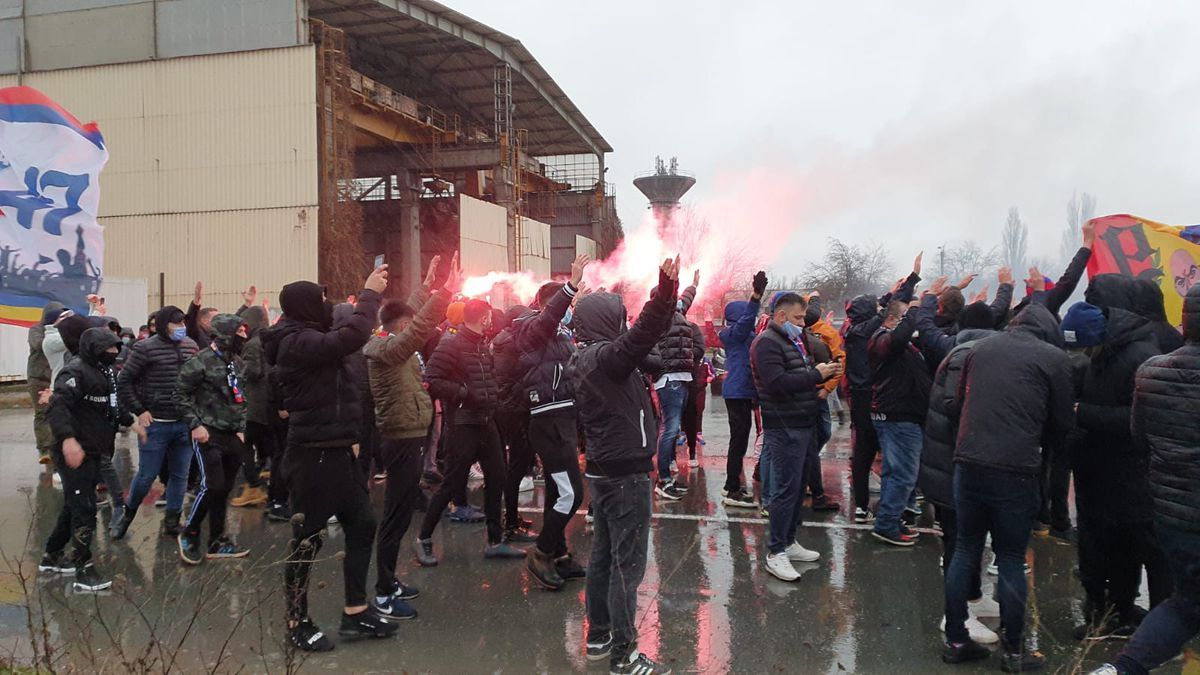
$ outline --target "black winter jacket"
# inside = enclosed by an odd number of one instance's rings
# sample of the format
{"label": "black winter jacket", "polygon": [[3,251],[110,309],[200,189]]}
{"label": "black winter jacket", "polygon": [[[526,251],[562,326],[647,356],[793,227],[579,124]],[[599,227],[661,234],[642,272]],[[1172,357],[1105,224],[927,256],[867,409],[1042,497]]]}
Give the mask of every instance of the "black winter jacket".
{"label": "black winter jacket", "polygon": [[[884,318],[882,309],[887,307],[892,298],[890,293],[877,298],[870,295],[859,295],[852,299],[847,311],[847,325],[843,328],[844,346],[846,353],[846,375],[850,391],[870,392],[872,388],[872,375],[868,357],[868,343],[882,325]],[[911,273],[894,299],[901,301],[910,301],[920,276]]]}
{"label": "black winter jacket", "polygon": [[261,306],[249,307],[241,316],[247,325],[249,338],[242,348],[243,371],[241,383],[247,403],[247,421],[264,425],[270,424],[276,413],[272,406],[269,387],[269,375],[270,367],[266,362],[261,336],[261,332],[268,326],[268,318],[266,312]]}
{"label": "black winter jacket", "polygon": [[445,335],[439,343],[427,365],[426,378],[430,395],[444,402],[448,414],[453,415],[453,424],[487,424],[499,406],[499,387],[494,371],[493,355],[484,337],[464,327],[458,333]]}
{"label": "black winter jacket", "polygon": [[56,380],[47,416],[54,438],[57,450],[61,451],[61,442],[68,438],[74,438],[88,455],[111,455],[114,448],[114,439],[119,426],[132,424],[134,420],[128,410],[118,404],[115,376],[111,368],[100,364],[99,355],[111,347],[121,345],[121,340],[108,329],[94,328],[85,331],[81,339],[79,356],[69,359]]}
{"label": "black winter jacket", "polygon": [[927,414],[932,376],[920,352],[913,343],[916,308],[909,310],[892,330],[880,328],[868,343],[868,361],[871,367],[872,387],[872,414],[874,418],[891,422],[905,422],[923,424]]}
{"label": "black winter jacket", "polygon": [[288,445],[304,447],[346,447],[359,442],[363,425],[359,386],[345,366],[346,357],[359,352],[369,339],[379,309],[380,295],[366,288],[360,292],[358,304],[347,323],[337,329],[329,329],[329,316],[324,307],[322,287],[310,282],[296,282],[286,285],[280,295],[284,316],[276,325],[262,332],[262,341],[268,364],[273,366],[271,376],[278,386],[282,408],[288,412]]}
{"label": "black winter jacket", "polygon": [[1006,331],[975,344],[966,357],[955,401],[961,411],[955,456],[955,462],[1036,476],[1042,469],[1042,448],[1060,447],[1071,427],[1071,411],[1074,400],[1069,360],[1063,349],[1061,331],[1053,314],[1043,306],[1035,304],[1028,307],[1013,319]]}
{"label": "black winter jacket", "polygon": [[814,366],[812,359],[790,338],[782,327],[772,321],[755,339],[751,347],[751,365],[764,429],[809,428],[818,422],[819,407],[818,389],[825,380]]}
{"label": "black winter jacket", "polygon": [[595,293],[581,298],[574,312],[573,326],[580,346],[569,362],[567,372],[574,388],[578,419],[585,439],[586,473],[593,476],[615,477],[650,472],[653,468],[652,459],[656,452],[658,427],[651,395],[639,366],[671,325],[676,299],[676,283],[660,275],[659,285],[631,327],[626,330],[627,316],[621,296],[608,293]]}
{"label": "black winter jacket", "polygon": [[1148,454],[1150,485],[1154,501],[1154,513],[1159,523],[1193,533],[1200,533],[1200,400],[1200,285],[1190,290],[1184,301],[1184,326],[1189,338],[1185,346],[1168,354],[1151,358],[1138,370],[1131,419],[1134,440],[1140,454]]}
{"label": "black winter jacket", "polygon": [[991,337],[996,332],[983,329],[964,329],[955,336],[958,344],[941,362],[933,378],[928,413],[925,425],[918,484],[928,501],[945,506],[954,506],[953,490],[954,456],[961,411],[956,400],[966,358],[971,348],[981,340]]}
{"label": "black winter jacket", "polygon": [[[938,300],[937,296],[931,293],[923,296],[916,317],[917,340],[927,364],[932,372],[936,371],[942,361],[961,341],[957,336],[963,331],[980,329],[960,329],[956,323],[951,327],[939,326],[937,318]],[[999,285],[997,293],[990,306],[995,321],[994,326],[999,326],[1007,322],[1007,316],[1013,294],[1013,285],[1005,283]]]}
{"label": "black winter jacket", "polygon": [[526,306],[516,305],[505,311],[504,324],[500,327],[500,331],[492,341],[493,367],[500,393],[498,410],[509,413],[528,412],[528,405],[523,386],[524,378],[520,363],[521,355],[517,345],[515,324],[532,311]]}
{"label": "black winter jacket", "polygon": [[569,378],[564,376],[566,366],[576,349],[572,333],[560,324],[577,292],[568,282],[549,301],[541,311],[525,316],[513,324],[519,354],[519,368],[522,375],[521,393],[531,416],[556,411],[570,411],[574,406],[574,390]]}
{"label": "black winter jacket", "polygon": [[1106,339],[1086,370],[1076,417],[1077,424],[1084,435],[1073,465],[1078,506],[1081,518],[1103,523],[1144,523],[1153,520],[1153,509],[1148,478],[1148,457],[1135,449],[1131,429],[1131,414],[1136,372],[1148,359],[1161,353],[1153,324],[1145,318],[1111,305],[1106,311],[1107,321]]}
{"label": "black winter jacket", "polygon": [[694,373],[696,360],[702,357],[704,346],[694,343],[693,334],[686,315],[694,299],[696,291],[695,287],[688,286],[678,297],[683,309],[674,311],[671,326],[658,342],[657,350],[660,361],[654,361],[656,367],[651,377],[657,379],[666,374],[677,373]]}
{"label": "black winter jacket", "polygon": [[183,418],[174,395],[181,365],[198,352],[198,346],[188,337],[177,343],[168,338],[168,317],[180,311],[171,305],[160,310],[156,315],[156,335],[135,344],[131,349],[118,378],[118,391],[121,404],[136,416],[148,411],[156,421],[179,421]]}

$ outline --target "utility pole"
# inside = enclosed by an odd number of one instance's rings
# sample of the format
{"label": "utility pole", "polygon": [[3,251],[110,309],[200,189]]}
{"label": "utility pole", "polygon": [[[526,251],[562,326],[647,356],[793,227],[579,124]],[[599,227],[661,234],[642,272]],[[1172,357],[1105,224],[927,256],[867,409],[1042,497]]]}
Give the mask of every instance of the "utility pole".
{"label": "utility pole", "polygon": [[945,244],[938,247],[939,255],[939,276],[945,276]]}

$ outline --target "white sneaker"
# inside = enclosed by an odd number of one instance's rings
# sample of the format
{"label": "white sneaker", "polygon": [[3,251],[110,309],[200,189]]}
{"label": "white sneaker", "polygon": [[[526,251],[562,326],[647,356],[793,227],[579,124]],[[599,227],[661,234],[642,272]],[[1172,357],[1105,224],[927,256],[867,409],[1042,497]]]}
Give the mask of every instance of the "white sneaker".
{"label": "white sneaker", "polygon": [[59,473],[56,471],[52,473],[52,487],[56,489],[62,489],[62,479]]}
{"label": "white sneaker", "polygon": [[687,465],[691,468],[695,468],[699,466],[699,463],[697,459],[690,459]]}
{"label": "white sneaker", "polygon": [[766,567],[768,572],[780,580],[790,582],[798,580],[800,576],[790,562],[786,551],[781,553],[768,555],[766,561]]}
{"label": "white sneaker", "polygon": [[1090,672],[1089,675],[1119,675],[1120,671],[1116,667],[1111,664],[1105,664],[1100,667]]}
{"label": "white sneaker", "polygon": [[879,494],[881,491],[881,481],[880,476],[872,472],[868,476],[869,490],[870,493]]}
{"label": "white sneaker", "polygon": [[805,548],[799,543],[795,541],[784,551],[790,561],[795,562],[814,562],[820,559],[820,555],[818,552],[812,551]]}
{"label": "white sneaker", "polygon": [[978,600],[969,602],[969,611],[972,616],[984,618],[1000,618],[1000,607],[997,601],[986,595]]}
{"label": "white sneaker", "polygon": [[[987,567],[987,574],[994,576],[998,576],[999,572],[998,564],[994,556],[991,563]],[[1024,573],[1027,575],[1031,573],[1032,569],[1028,563],[1024,563]]]}
{"label": "white sneaker", "polygon": [[533,491],[534,489],[534,483],[532,477],[526,476],[520,481],[519,491],[521,493]]}
{"label": "white sneaker", "polygon": [[469,471],[469,479],[478,481],[479,480],[483,480],[484,476],[481,468],[479,464],[475,462],[471,467]]}
{"label": "white sneaker", "polygon": [[[965,623],[967,629],[970,637],[974,642],[981,644],[994,644],[999,642],[999,636],[979,621],[974,617],[969,617]],[[944,616],[940,624],[940,630],[945,634],[946,624],[946,620]]]}

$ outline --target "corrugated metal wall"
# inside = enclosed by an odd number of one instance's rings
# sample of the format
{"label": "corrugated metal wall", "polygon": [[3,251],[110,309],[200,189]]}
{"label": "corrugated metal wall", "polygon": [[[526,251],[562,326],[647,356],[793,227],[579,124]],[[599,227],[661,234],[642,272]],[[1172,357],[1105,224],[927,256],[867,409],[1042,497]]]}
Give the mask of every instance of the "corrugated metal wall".
{"label": "corrugated metal wall", "polygon": [[507,213],[504,207],[460,194],[460,243],[461,249],[460,260],[464,273],[468,276],[481,275],[491,271],[508,271],[507,224]]}
{"label": "corrugated metal wall", "polygon": [[[26,74],[24,83],[44,91],[82,120],[98,122],[110,151],[110,161],[101,176],[101,223],[106,226],[105,275],[146,278],[150,307],[159,306],[159,272],[165,273],[166,302],[187,306],[196,280],[206,281],[206,304],[233,310],[241,304],[241,290],[253,282],[273,304],[283,283],[302,278],[317,278],[317,150],[314,48],[302,47],[197,57]],[[16,76],[3,76],[0,87],[15,84]]]}
{"label": "corrugated metal wall", "polygon": [[522,244],[521,249],[521,270],[529,271],[539,280],[549,279],[551,275],[551,225],[522,216],[521,223]]}

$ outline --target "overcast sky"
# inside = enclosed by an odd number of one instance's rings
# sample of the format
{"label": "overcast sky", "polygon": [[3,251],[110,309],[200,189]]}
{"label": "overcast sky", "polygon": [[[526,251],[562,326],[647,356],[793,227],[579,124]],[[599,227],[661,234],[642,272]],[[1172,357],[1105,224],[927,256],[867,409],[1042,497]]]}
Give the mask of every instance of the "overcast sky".
{"label": "overcast sky", "polygon": [[697,185],[684,200],[702,209],[717,203],[722,226],[760,229],[769,238],[787,238],[771,268],[798,274],[831,234],[856,242],[882,242],[891,249],[898,269],[906,267],[917,249],[968,239],[996,245],[1009,207],[1018,206],[1030,227],[1030,255],[1056,259],[1068,201],[1074,190],[1096,195],[1099,214],[1126,212],[1173,224],[1200,222],[1200,128],[1200,69],[1195,68],[1200,9],[1194,2],[964,2],[913,0],[898,2],[710,2],[706,0],[584,3],[546,0],[444,0],[449,6],[522,40],[615,149],[608,160],[626,230],[640,223],[646,202],[631,184],[633,174],[652,168],[654,155],[678,156],[681,167],[697,174]]}

